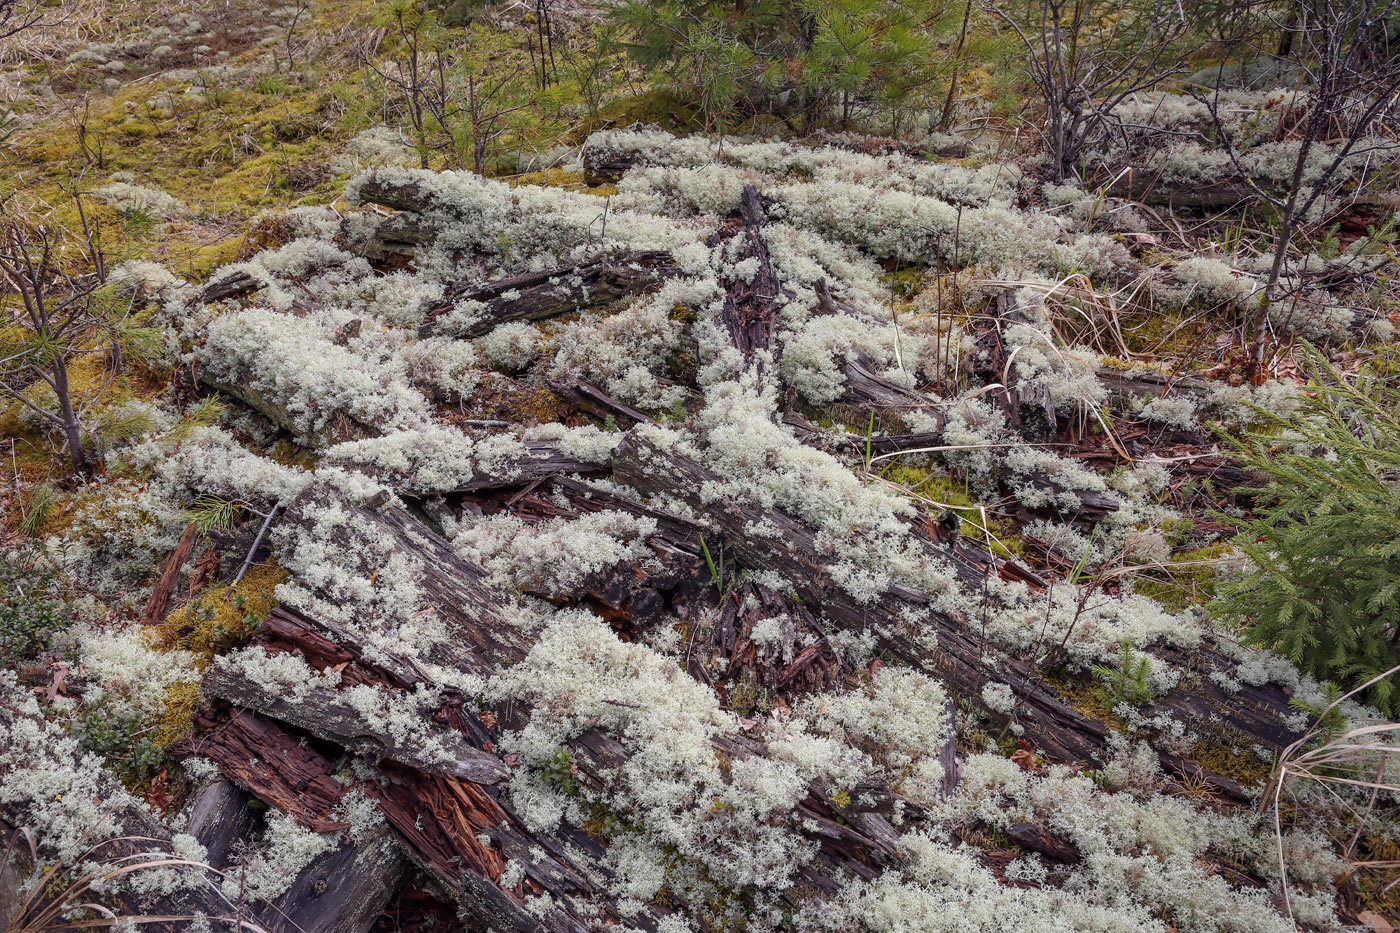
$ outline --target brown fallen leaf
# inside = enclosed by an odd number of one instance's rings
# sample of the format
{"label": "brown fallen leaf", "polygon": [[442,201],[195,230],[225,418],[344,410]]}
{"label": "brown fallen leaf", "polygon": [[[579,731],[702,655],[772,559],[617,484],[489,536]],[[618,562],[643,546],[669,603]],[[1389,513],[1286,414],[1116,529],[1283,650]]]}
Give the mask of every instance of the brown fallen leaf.
{"label": "brown fallen leaf", "polygon": [[63,691],[66,679],[69,669],[69,664],[64,661],[59,661],[54,664],[54,675],[46,693],[46,701],[50,702],[59,694]]}
{"label": "brown fallen leaf", "polygon": [[1377,914],[1371,911],[1362,911],[1357,915],[1361,923],[1368,925],[1376,933],[1394,933],[1394,926],[1384,918]]}

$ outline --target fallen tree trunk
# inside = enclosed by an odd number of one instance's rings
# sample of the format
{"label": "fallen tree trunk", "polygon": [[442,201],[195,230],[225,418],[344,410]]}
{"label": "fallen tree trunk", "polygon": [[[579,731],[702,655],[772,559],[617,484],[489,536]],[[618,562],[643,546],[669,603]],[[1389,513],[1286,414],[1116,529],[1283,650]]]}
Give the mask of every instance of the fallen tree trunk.
{"label": "fallen tree trunk", "polygon": [[[27,891],[11,917],[12,929],[71,929],[63,925],[66,916],[91,917],[87,909],[96,899],[121,916],[144,918],[140,927],[160,933],[182,933],[199,913],[215,922],[229,922],[241,912],[248,930],[276,931],[275,913],[263,904],[237,906],[220,892],[218,876],[176,849],[170,830],[90,756],[80,754],[72,740],[39,715],[25,710],[26,697],[17,690],[0,688],[0,745],[9,753],[26,746],[31,754],[0,766],[0,784],[8,789],[0,808],[0,829],[6,830],[3,844],[16,843],[10,854],[27,851],[53,863],[39,890]],[[154,873],[180,876],[169,883],[141,884]],[[78,780],[70,787],[55,781],[66,774]],[[66,835],[76,832],[67,849],[59,848]],[[63,827],[71,819],[82,820],[81,825]],[[41,870],[51,866],[30,865]]]}
{"label": "fallen tree trunk", "polygon": [[[528,272],[473,286],[459,286],[451,289],[443,302],[428,311],[419,331],[421,336],[444,333],[463,338],[482,336],[501,324],[516,321],[536,321],[606,304],[626,296],[653,290],[678,272],[668,252],[657,250],[641,250],[612,255],[600,255],[570,266],[539,272]],[[442,323],[443,317],[461,302],[479,302],[482,306],[474,311],[472,323],[446,328]]]}
{"label": "fallen tree trunk", "polygon": [[199,290],[195,300],[197,304],[205,304],[243,297],[254,292],[263,287],[262,282],[250,273],[242,270],[221,275],[210,281]]}
{"label": "fallen tree trunk", "polygon": [[[802,603],[845,630],[881,632],[880,647],[897,660],[935,675],[960,694],[977,698],[988,680],[1005,681],[1027,705],[1020,718],[1033,740],[1043,745],[1052,758],[1065,761],[1096,757],[1107,737],[1107,727],[1086,717],[1053,695],[1024,663],[1010,662],[994,671],[985,669],[982,662],[986,649],[962,622],[928,609],[928,596],[895,583],[873,606],[859,603],[836,584],[812,529],[778,511],[731,503],[728,508],[706,510],[740,560],[748,566],[775,570],[794,585]],[[657,449],[631,434],[614,455],[614,476],[647,496],[668,495],[704,510],[700,489],[718,484],[718,478],[692,458]],[[980,583],[982,576],[975,562],[925,541],[931,559],[950,560],[970,586]],[[926,632],[915,632],[897,613],[903,607],[915,607],[925,614],[939,645],[932,653],[921,643]]]}
{"label": "fallen tree trunk", "polygon": [[725,291],[722,316],[729,333],[731,342],[743,355],[746,362],[753,362],[754,354],[771,349],[777,313],[776,299],[781,295],[782,287],[773,266],[769,248],[763,229],[768,222],[758,191],[753,185],[745,185],[741,196],[740,209],[744,247],[738,254],[730,257],[732,263],[755,261],[757,268],[746,277],[734,277],[722,271],[720,281]]}
{"label": "fallen tree trunk", "polygon": [[[1039,516],[1052,516],[1082,523],[1098,522],[1119,509],[1120,503],[1116,495],[1110,492],[1088,489],[1069,488],[1044,473],[1020,474],[1013,473],[1002,466],[1000,457],[994,456],[994,466],[1003,488],[1008,490],[1021,485],[1051,493],[1057,502],[1066,493],[1073,496],[1079,504],[1072,510],[1067,511],[1055,505],[1031,509],[1021,506],[1022,521]],[[905,434],[872,434],[867,437],[851,433],[846,439],[848,451],[863,457],[867,449],[872,457],[908,451],[915,452],[943,446],[947,441],[941,431]],[[790,414],[785,420],[800,441],[813,442],[819,436],[815,426],[798,416]],[[941,410],[930,407],[923,410],[942,423],[947,420]]]}
{"label": "fallen tree trunk", "polygon": [[508,460],[502,459],[492,460],[490,470],[474,469],[469,477],[449,489],[423,485],[416,481],[411,473],[354,460],[339,461],[344,467],[373,477],[403,496],[419,496],[470,493],[528,485],[546,478],[562,474],[595,474],[605,472],[607,468],[594,462],[566,455],[554,444],[542,441],[522,441],[525,454]]}
{"label": "fallen tree trunk", "polygon": [[[1161,169],[1132,164],[1113,172],[1100,172],[1100,179],[1111,180],[1105,191],[1108,196],[1154,205],[1163,205],[1176,209],[1225,209],[1259,197],[1257,189],[1242,177],[1230,177],[1203,182],[1196,180],[1168,180]],[[1358,206],[1393,208],[1393,196],[1381,191],[1366,190],[1354,193],[1351,203]]]}
{"label": "fallen tree trunk", "polygon": [[[414,855],[481,923],[508,930],[583,930],[583,921],[563,899],[572,896],[594,903],[605,915],[618,916],[615,904],[588,878],[601,876],[603,849],[567,825],[553,834],[529,831],[497,786],[505,765],[486,766],[498,730],[520,722],[523,710],[510,705],[478,714],[449,703],[434,717],[479,751],[479,780],[432,773],[378,757],[396,744],[381,722],[348,723],[342,704],[329,697],[314,707],[335,711],[330,717],[289,710],[275,697],[257,695],[256,685],[213,678],[210,690],[245,698],[263,710],[291,717],[319,739],[368,753],[381,777],[365,786]],[[433,646],[425,660],[483,678],[523,658],[530,645],[526,635],[508,619],[500,596],[485,585],[484,574],[401,509],[369,507],[339,498],[349,522],[393,543],[393,551],[425,569],[418,582],[451,637]],[[336,815],[346,789],[331,779],[336,766],[265,715],[227,708],[197,723],[198,749],[243,786],[309,825],[328,831],[340,828]],[[793,829],[817,841],[823,856],[806,868],[817,887],[835,890],[845,872],[873,878],[877,866],[898,859],[897,832],[881,813],[892,812],[894,797],[874,788],[838,815],[817,791],[788,817]],[[346,630],[279,608],[266,625],[268,650],[297,650],[312,667],[334,666],[345,684],[377,683],[402,689],[431,682],[421,662],[378,656],[370,663]],[[591,729],[568,742],[579,779],[599,788],[610,786],[631,754],[618,740]],[[763,745],[741,735],[721,732],[714,736],[715,750],[727,761],[767,754]],[[309,522],[328,500],[312,490],[287,511],[290,524]],[[542,920],[525,910],[525,897],[549,892],[560,906]],[[508,860],[524,865],[524,879],[511,890],[501,885]],[[255,757],[254,742],[266,750]]]}
{"label": "fallen tree trunk", "polygon": [[596,145],[584,145],[581,155],[584,172],[584,184],[592,188],[616,183],[633,167],[642,161],[639,153],[612,149],[608,147]]}
{"label": "fallen tree trunk", "polygon": [[[925,144],[903,144],[876,137],[863,137],[848,133],[837,135],[817,134],[798,143],[813,148],[826,147],[839,148],[876,156],[894,153],[923,161],[931,156],[939,158],[963,158],[967,152],[967,141],[956,138],[947,138]],[[606,133],[590,139],[581,152],[585,185],[592,187],[618,183],[625,174],[635,166],[646,164],[645,156],[639,151],[618,149],[608,145]],[[719,164],[738,164],[720,148],[715,155]]]}
{"label": "fallen tree trunk", "polygon": [[214,869],[225,870],[232,862],[232,855],[237,845],[250,835],[254,824],[253,813],[248,805],[252,798],[247,792],[226,778],[218,777],[205,783],[196,790],[187,814],[186,831],[195,837],[206,850],[208,862]]}
{"label": "fallen tree trunk", "polygon": [[[776,571],[792,583],[803,605],[822,614],[828,622],[855,633],[878,632],[882,650],[900,662],[930,672],[960,694],[978,699],[985,684],[998,681],[1010,687],[1017,703],[1016,719],[1046,756],[1057,761],[1089,760],[1102,756],[1109,730],[1103,722],[1078,711],[1068,700],[1058,695],[1030,665],[1013,658],[1001,658],[993,667],[984,663],[990,649],[976,634],[971,623],[933,610],[926,595],[895,583],[873,606],[860,603],[836,584],[813,530],[778,511],[731,503],[724,509],[707,508],[700,490],[717,486],[718,478],[694,459],[652,446],[630,434],[613,456],[614,477],[647,495],[673,497],[708,515],[745,565]],[[1174,692],[1159,701],[1163,708],[1204,709],[1230,713],[1230,729],[1277,749],[1292,732],[1279,722],[1289,705],[1283,689],[1272,684],[1265,692],[1272,701],[1266,704],[1223,703],[1214,692],[1187,701]],[[920,537],[932,558],[950,561],[976,586],[976,563]],[[1213,789],[1235,799],[1248,799],[1236,782],[1201,767],[1202,780]],[[925,628],[912,629],[901,611],[909,608],[923,615]],[[1166,753],[1163,764],[1180,767],[1183,760]],[[1208,733],[1212,726],[1202,717],[1191,721]],[[936,635],[936,650],[927,648],[927,634]]]}
{"label": "fallen tree trunk", "polygon": [[299,872],[289,887],[272,905],[275,915],[274,928],[289,933],[366,933],[374,927],[383,909],[404,881],[407,866],[395,834],[386,825],[372,831],[362,842],[345,842],[335,849],[318,857]]}
{"label": "fallen tree trunk", "polygon": [[1163,205],[1178,209],[1216,209],[1227,208],[1258,197],[1258,193],[1248,182],[1241,179],[1222,179],[1204,183],[1197,181],[1166,181],[1161,170],[1142,166],[1128,166],[1111,175],[1113,180],[1106,190],[1107,196],[1154,205]]}
{"label": "fallen tree trunk", "polygon": [[[292,697],[278,697],[239,673],[216,667],[205,673],[204,690],[210,695],[240,707],[253,709],[373,759],[389,759],[428,772],[462,778],[477,783],[496,783],[508,777],[510,772],[497,758],[474,748],[458,730],[430,723],[410,736],[385,730],[383,724],[372,721],[337,688],[301,689]],[[408,706],[410,698],[392,688],[382,688],[386,702]]]}

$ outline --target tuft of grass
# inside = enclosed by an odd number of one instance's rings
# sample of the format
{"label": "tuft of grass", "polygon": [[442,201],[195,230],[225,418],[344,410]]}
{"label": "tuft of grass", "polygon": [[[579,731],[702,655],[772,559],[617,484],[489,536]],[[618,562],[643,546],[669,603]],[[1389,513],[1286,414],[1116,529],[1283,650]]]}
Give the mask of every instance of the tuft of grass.
{"label": "tuft of grass", "polygon": [[30,492],[28,501],[23,510],[21,519],[18,525],[18,532],[27,537],[34,537],[40,534],[53,514],[60,500],[60,494],[52,485],[45,483],[34,487]]}

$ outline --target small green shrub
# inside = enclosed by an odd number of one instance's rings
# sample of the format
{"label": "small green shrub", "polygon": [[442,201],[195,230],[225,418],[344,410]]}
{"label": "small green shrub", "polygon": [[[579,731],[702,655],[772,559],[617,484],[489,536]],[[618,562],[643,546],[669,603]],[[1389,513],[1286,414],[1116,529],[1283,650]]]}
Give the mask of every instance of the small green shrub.
{"label": "small green shrub", "polygon": [[164,760],[164,751],[156,740],[159,734],[140,709],[97,690],[93,696],[86,698],[73,724],[72,733],[84,748],[101,756],[128,780],[139,782],[156,774]]}
{"label": "small green shrub", "polygon": [[[1235,545],[1252,559],[1252,567],[1238,579],[1220,583],[1215,608],[1239,625],[1251,643],[1279,651],[1316,676],[1354,687],[1400,664],[1400,452],[1400,391],[1367,372],[1349,380],[1315,351],[1308,350],[1312,386],[1298,411],[1284,414],[1259,411],[1264,426],[1240,438],[1227,438],[1247,465],[1268,479],[1254,491],[1254,514],[1239,523]],[[1400,694],[1386,678],[1369,690],[1366,698],[1392,717],[1400,713]]]}

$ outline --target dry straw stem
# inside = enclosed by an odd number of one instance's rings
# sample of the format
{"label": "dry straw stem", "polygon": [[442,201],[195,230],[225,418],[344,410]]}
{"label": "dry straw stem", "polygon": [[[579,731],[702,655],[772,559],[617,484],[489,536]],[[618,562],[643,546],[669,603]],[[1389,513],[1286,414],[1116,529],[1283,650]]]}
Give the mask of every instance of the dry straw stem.
{"label": "dry straw stem", "polygon": [[[983,285],[1014,291],[1029,289],[1044,293],[1047,311],[1062,311],[1060,315],[1052,315],[1052,326],[1059,324],[1066,332],[1061,335],[1066,345],[1081,344],[1091,346],[1103,353],[1111,353],[1126,358],[1134,356],[1128,348],[1119,322],[1120,308],[1115,297],[1132,286],[1126,286],[1115,293],[1102,293],[1095,289],[1087,274],[1073,272],[1052,283],[1006,279],[990,279],[982,281]],[[1073,312],[1084,319],[1084,326],[1070,326],[1066,312]],[[1111,337],[1115,345],[1111,347],[1106,344],[1106,337]],[[1052,349],[1058,350],[1047,337]]]}
{"label": "dry straw stem", "polygon": [[[0,66],[60,60],[76,50],[90,44],[115,38],[128,28],[143,22],[154,24],[160,22],[178,9],[177,4],[166,2],[130,2],[126,0],[60,0],[43,11],[39,20],[21,33],[0,41]],[[17,0],[21,11],[38,6],[38,0]]]}
{"label": "dry straw stem", "polygon": [[[1314,748],[1305,747],[1323,732],[1322,723],[1341,703],[1400,670],[1397,665],[1365,682],[1334,701],[1319,714],[1311,727],[1296,741],[1283,751],[1260,801],[1260,809],[1272,805],[1276,845],[1284,903],[1290,919],[1293,915],[1289,891],[1282,829],[1281,806],[1282,791],[1289,778],[1311,780],[1323,788],[1363,824],[1381,791],[1400,795],[1400,786],[1383,780],[1390,758],[1400,754],[1400,746],[1384,742],[1386,736],[1400,733],[1400,723],[1378,722],[1355,728]],[[1359,788],[1371,792],[1365,811],[1360,812],[1336,790],[1338,786],[1345,788]],[[1350,868],[1354,870],[1372,863],[1355,863]]]}
{"label": "dry straw stem", "polygon": [[[147,851],[91,862],[87,859],[103,847],[118,842],[164,842],[150,837],[129,835],[99,842],[72,859],[54,861],[44,868],[38,881],[30,886],[30,892],[15,912],[3,933],[38,933],[55,930],[111,928],[119,923],[134,924],[165,922],[194,922],[194,915],[118,915],[108,908],[84,897],[126,876],[149,870],[165,868],[191,868],[221,876],[225,874],[207,864],[170,853]],[[269,933],[266,929],[243,918],[230,916],[207,918],[250,933]],[[36,863],[40,861],[28,832],[21,829],[13,833],[0,864],[7,864],[22,833],[30,843],[31,857]],[[66,885],[62,875],[72,865],[83,865],[86,870]],[[84,910],[102,915],[79,921],[67,915]],[[59,896],[44,898],[57,887],[62,888]]]}

